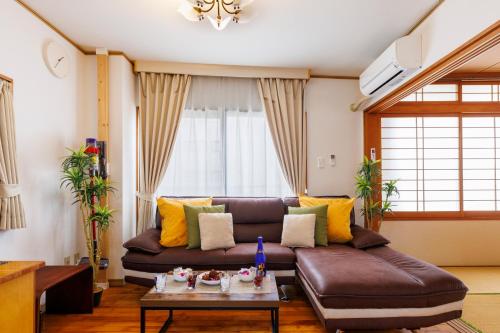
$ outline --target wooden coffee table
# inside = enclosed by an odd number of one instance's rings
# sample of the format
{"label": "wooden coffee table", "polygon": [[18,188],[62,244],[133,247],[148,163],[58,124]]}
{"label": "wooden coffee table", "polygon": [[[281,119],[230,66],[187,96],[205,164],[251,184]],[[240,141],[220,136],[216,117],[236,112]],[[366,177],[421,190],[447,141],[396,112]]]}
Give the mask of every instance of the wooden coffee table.
{"label": "wooden coffee table", "polygon": [[151,310],[169,310],[169,314],[167,319],[159,330],[160,333],[166,332],[168,328],[173,321],[173,310],[261,310],[270,311],[271,316],[272,332],[279,333],[279,296],[274,273],[268,272],[271,288],[269,293],[202,293],[195,291],[179,293],[156,293],[153,287],[140,301],[140,319],[141,333],[145,333],[146,329],[146,311]]}

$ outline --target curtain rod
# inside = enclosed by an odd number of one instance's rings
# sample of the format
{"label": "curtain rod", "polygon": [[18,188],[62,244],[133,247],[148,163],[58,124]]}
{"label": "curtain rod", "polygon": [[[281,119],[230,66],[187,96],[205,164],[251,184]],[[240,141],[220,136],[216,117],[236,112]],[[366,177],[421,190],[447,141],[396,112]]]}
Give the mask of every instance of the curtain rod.
{"label": "curtain rod", "polygon": [[310,79],[310,69],[277,67],[250,66],[228,65],[204,64],[197,64],[174,62],[148,61],[134,61],[134,72],[150,72],[176,74],[186,74],[202,76],[221,76],[247,78],[270,78],[305,79]]}

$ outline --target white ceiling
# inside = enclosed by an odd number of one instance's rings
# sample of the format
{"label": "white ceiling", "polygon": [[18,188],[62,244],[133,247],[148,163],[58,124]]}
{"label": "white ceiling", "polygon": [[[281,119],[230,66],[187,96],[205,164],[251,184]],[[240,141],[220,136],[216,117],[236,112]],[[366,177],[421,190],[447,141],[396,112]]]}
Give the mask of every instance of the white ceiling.
{"label": "white ceiling", "polygon": [[500,44],[482,53],[465,64],[456,71],[462,73],[473,73],[500,72]]}
{"label": "white ceiling", "polygon": [[358,76],[393,40],[405,35],[439,0],[255,0],[251,7],[257,13],[250,23],[237,25],[231,23],[224,31],[216,31],[206,22],[188,22],[177,11],[179,0],[25,0],[23,1],[88,51],[101,47],[125,52],[131,59],[176,61],[180,62],[311,68],[315,74]]}

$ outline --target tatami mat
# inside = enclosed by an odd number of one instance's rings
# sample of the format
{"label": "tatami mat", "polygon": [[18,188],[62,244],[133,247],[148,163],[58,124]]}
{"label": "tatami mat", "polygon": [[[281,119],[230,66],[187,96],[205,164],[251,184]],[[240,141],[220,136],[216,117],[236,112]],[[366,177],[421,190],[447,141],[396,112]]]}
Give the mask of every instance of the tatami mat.
{"label": "tatami mat", "polygon": [[469,289],[469,294],[500,294],[500,267],[441,267],[456,276],[464,282]]}

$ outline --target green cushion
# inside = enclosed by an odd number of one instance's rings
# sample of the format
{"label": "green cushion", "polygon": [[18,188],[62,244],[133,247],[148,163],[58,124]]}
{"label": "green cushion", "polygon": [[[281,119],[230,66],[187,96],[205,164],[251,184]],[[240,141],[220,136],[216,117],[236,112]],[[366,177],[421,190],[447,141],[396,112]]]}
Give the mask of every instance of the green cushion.
{"label": "green cushion", "polygon": [[199,213],[225,213],[225,205],[211,206],[191,206],[185,204],[184,207],[185,216],[186,216],[188,235],[188,249],[201,248],[201,243],[200,232],[198,216]]}
{"label": "green cushion", "polygon": [[289,214],[316,214],[315,227],[315,245],[324,246],[328,246],[327,227],[327,217],[328,205],[321,205],[323,206],[307,207],[288,207]]}

